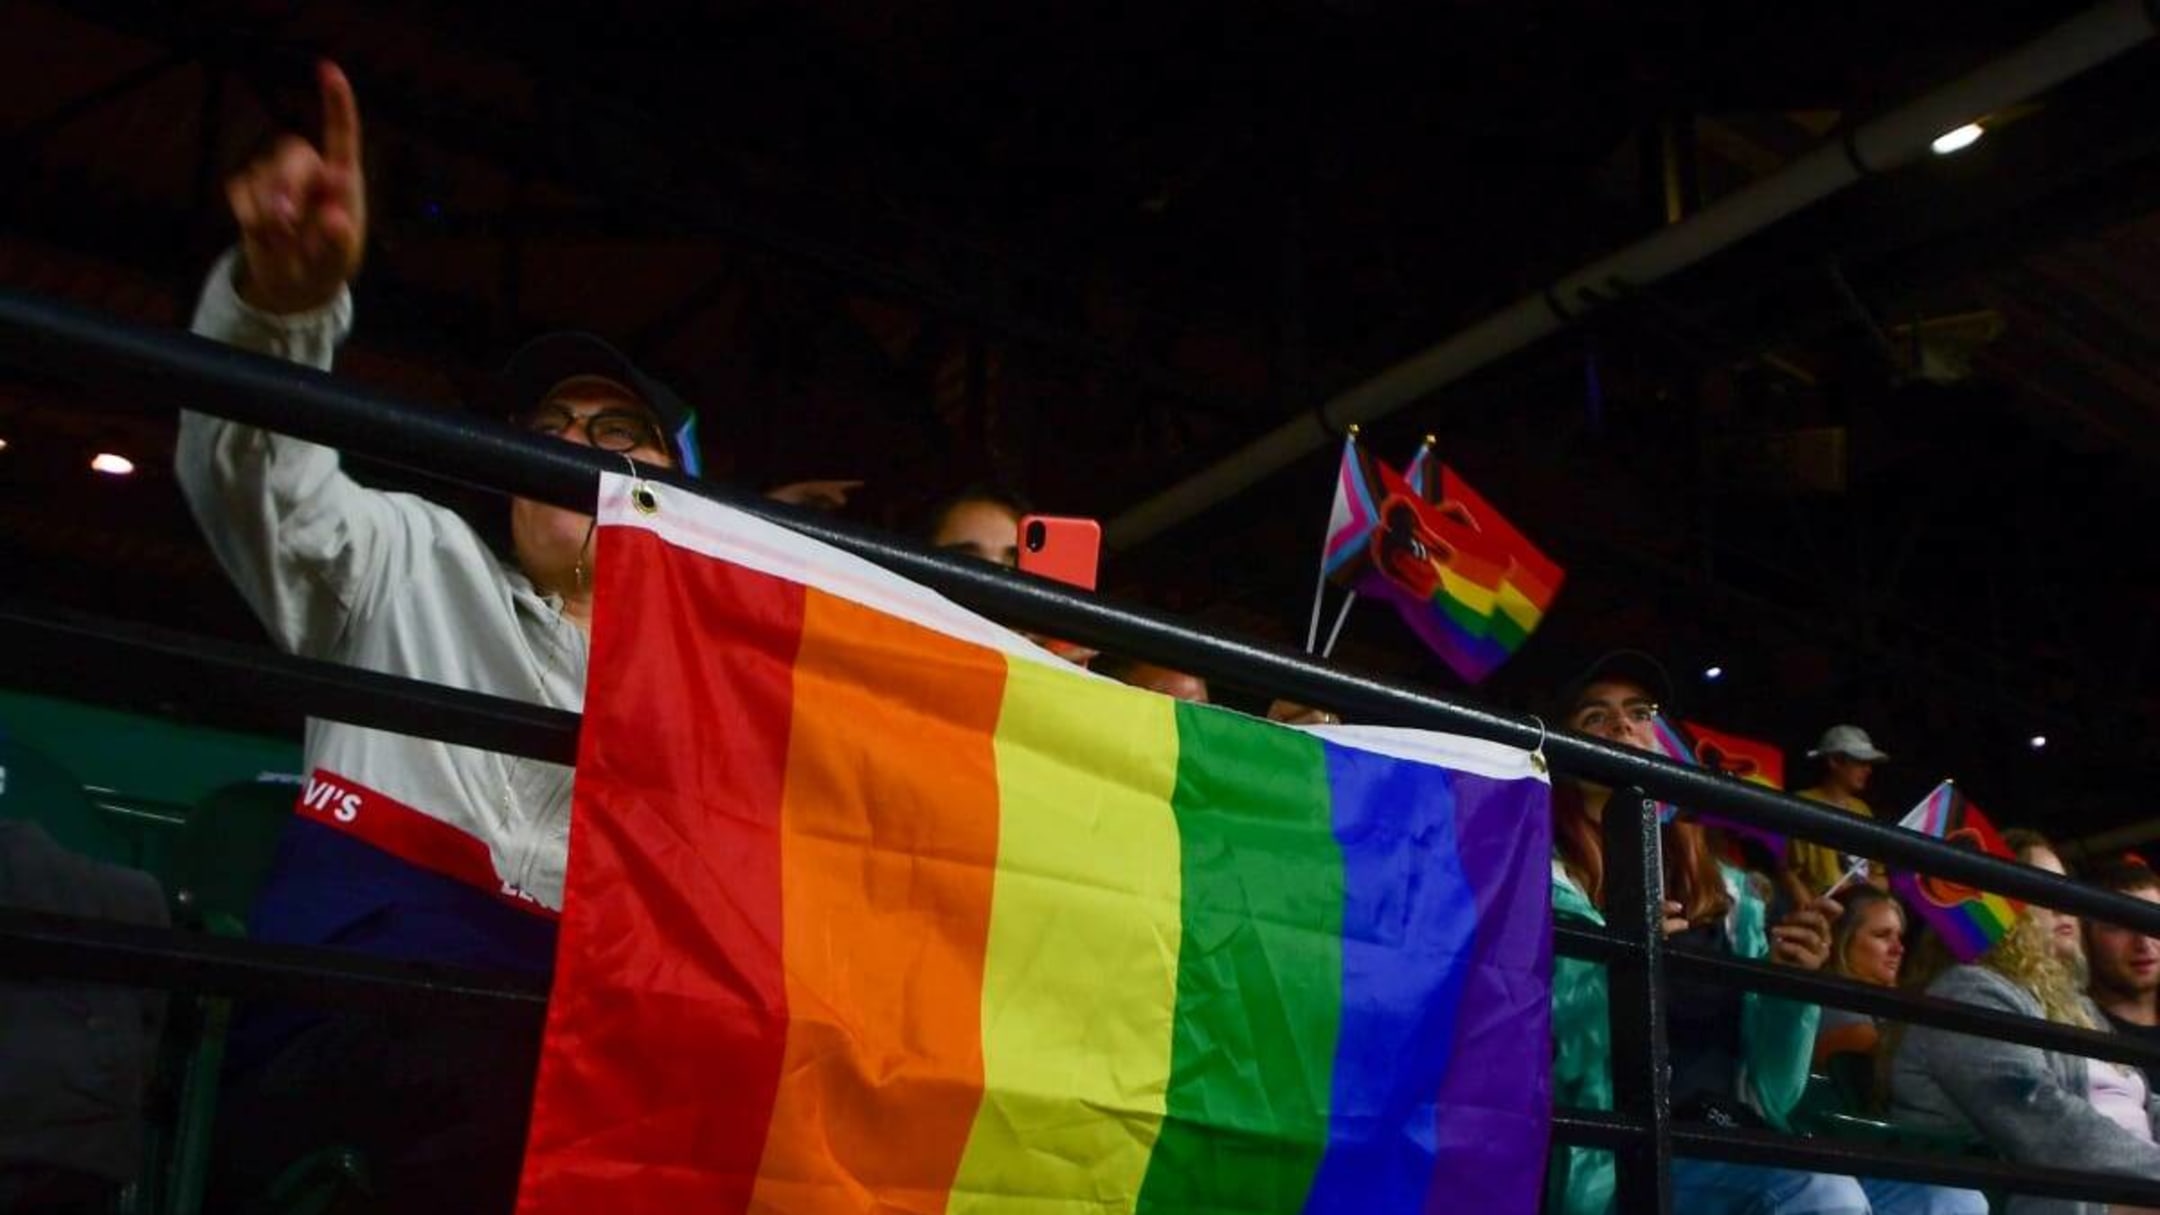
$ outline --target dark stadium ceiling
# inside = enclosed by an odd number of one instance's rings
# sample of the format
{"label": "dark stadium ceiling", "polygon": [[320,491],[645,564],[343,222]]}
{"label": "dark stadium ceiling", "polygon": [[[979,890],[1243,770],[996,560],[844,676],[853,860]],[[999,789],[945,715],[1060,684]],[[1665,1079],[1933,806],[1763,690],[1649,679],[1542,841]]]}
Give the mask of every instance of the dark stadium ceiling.
{"label": "dark stadium ceiling", "polygon": [[[216,183],[275,130],[313,126],[310,61],[329,54],[354,77],[366,121],[375,235],[342,372],[399,395],[453,407],[521,336],[570,325],[615,335],[701,407],[714,460],[739,480],[864,477],[856,514],[902,527],[940,490],[991,475],[1023,484],[1044,509],[1107,516],[1301,409],[1591,258],[1771,172],[1820,141],[2013,45],[2069,10],[2056,5],[1820,4],[1763,13],[1704,2],[1079,4],[640,3],[608,15],[512,4],[15,2],[0,17],[0,280],[157,325],[183,324],[197,279],[230,235]],[[1666,652],[1704,719],[1798,747],[1829,720],[1860,720],[1906,762],[1886,772],[1886,805],[1953,771],[1999,817],[2073,835],[2140,816],[2160,745],[2153,645],[2160,565],[2148,536],[2160,435],[2160,65],[2149,47],[1995,120],[1978,146],[1862,185],[1678,279],[1622,295],[1574,329],[1389,421],[1372,440],[1406,452],[1425,431],[1572,574],[1549,624],[1483,695],[1525,705],[1576,661],[1615,642]],[[241,638],[258,636],[193,535],[167,476],[173,404],[0,375],[0,556],[19,594]],[[1301,626],[1330,473],[1321,456],[1110,562],[1112,590],[1284,640]],[[1392,620],[1353,617],[1344,661],[1454,686]],[[86,461],[106,449],[136,460],[134,478],[93,478]],[[178,705],[190,715],[256,721],[235,706]]]}

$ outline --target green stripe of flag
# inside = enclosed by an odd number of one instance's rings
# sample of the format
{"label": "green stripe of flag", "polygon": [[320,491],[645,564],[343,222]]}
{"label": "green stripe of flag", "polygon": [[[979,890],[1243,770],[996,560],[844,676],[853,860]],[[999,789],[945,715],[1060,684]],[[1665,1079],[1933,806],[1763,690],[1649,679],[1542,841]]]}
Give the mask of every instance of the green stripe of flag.
{"label": "green stripe of flag", "polygon": [[1300,1211],[1326,1146],[1333,1062],[1341,1009],[1343,862],[1333,833],[1324,752],[1318,740],[1212,707],[1178,706],[1180,760],[1173,802],[1181,843],[1183,927],[1166,1117],[1140,1194],[1139,1212]]}

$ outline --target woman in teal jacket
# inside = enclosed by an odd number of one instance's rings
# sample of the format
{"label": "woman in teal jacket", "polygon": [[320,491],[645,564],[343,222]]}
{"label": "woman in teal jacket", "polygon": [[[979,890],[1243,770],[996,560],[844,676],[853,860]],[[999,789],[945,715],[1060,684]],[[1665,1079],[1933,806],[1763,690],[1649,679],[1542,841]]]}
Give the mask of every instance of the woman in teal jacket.
{"label": "woman in teal jacket", "polygon": [[[1685,1120],[1785,1130],[1805,1087],[1820,1010],[1814,1006],[1716,985],[1667,979],[1667,1019],[1674,1113]],[[1662,826],[1667,940],[1671,943],[1818,970],[1828,957],[1835,903],[1817,902],[1770,924],[1765,901],[1746,874],[1715,861],[1698,825],[1676,820]],[[1987,1203],[1976,1193],[1900,1183],[1681,1159],[1672,1164],[1673,1211],[1685,1215],[1984,1215]],[[1611,1108],[1610,1031],[1605,970],[1595,963],[1556,958],[1553,985],[1555,1107]],[[1625,650],[1601,660],[1573,684],[1562,705],[1570,728],[1624,745],[1655,750],[1652,726],[1668,684],[1654,659]],[[1561,781],[1554,786],[1554,902],[1556,918],[1603,925],[1604,866],[1600,827],[1609,791],[1599,786]],[[1546,1209],[1553,1215],[1605,1215],[1613,1208],[1614,1168],[1611,1154],[1577,1147],[1554,1149]]]}

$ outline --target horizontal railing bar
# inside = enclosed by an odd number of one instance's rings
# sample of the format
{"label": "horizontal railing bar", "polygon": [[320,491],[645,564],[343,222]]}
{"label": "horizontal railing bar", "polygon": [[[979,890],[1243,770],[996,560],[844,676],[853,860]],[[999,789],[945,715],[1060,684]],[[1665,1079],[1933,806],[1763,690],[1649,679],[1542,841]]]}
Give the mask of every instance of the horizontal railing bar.
{"label": "horizontal railing bar", "polygon": [[2089,1172],[1996,1159],[1889,1150],[1859,1141],[1829,1137],[1804,1138],[1760,1130],[1729,1129],[1676,1122],[1671,1133],[1676,1157],[1766,1166],[2111,1204],[2160,1206],[2160,1182],[2131,1176]]}
{"label": "horizontal railing bar", "polygon": [[[1675,1155],[1681,1158],[1753,1164],[1826,1173],[1917,1182],[1961,1188],[2108,1203],[2160,1205],[2160,1182],[2125,1176],[2043,1167],[1984,1157],[1924,1153],[1885,1148],[1854,1139],[1796,1136],[1756,1130],[1733,1130],[1677,1121],[1671,1131]],[[1642,1140],[1646,1128],[1608,1111],[1568,1108],[1555,1111],[1552,1124],[1556,1144],[1613,1151]]]}
{"label": "horizontal railing bar", "polygon": [[[20,976],[150,987],[341,1008],[534,1021],[542,1015],[547,998],[545,979],[383,959],[336,950],[229,940],[197,933],[0,908],[0,972]],[[1990,1161],[1897,1152],[1847,1141],[1677,1125],[1672,1132],[1676,1151],[1684,1156],[2121,1203],[2160,1203],[2160,1184]],[[1606,1112],[1568,1109],[1555,1112],[1554,1135],[1562,1143],[1605,1148],[1620,1147],[1644,1134],[1640,1126]]]}
{"label": "horizontal railing bar", "polygon": [[2130,1036],[2069,1026],[2048,1020],[2007,1013],[1912,992],[1863,984],[1817,972],[1676,946],[1665,951],[1669,974],[1698,978],[1797,1001],[1844,1008],[1885,1019],[2007,1041],[2056,1052],[2135,1065],[2160,1070],[2160,1047]]}
{"label": "horizontal railing bar", "polygon": [[[243,944],[202,935],[0,909],[0,960],[12,960],[35,939],[44,974],[107,983],[116,977],[145,986],[200,987],[226,973],[245,974],[255,993],[286,999],[312,999],[321,976],[346,972],[384,992],[401,988],[397,979],[413,979],[418,1000],[443,987],[424,971],[408,971],[338,949],[298,949],[244,940]],[[1674,971],[1758,992],[1841,1007],[1915,1025],[1926,1025],[2097,1059],[2160,1069],[2160,1047],[2119,1036],[1886,988],[1875,988],[1807,971],[1685,949],[1664,951]],[[1619,940],[1574,925],[1555,925],[1552,942],[1564,957],[1615,960],[1629,951]]]}
{"label": "horizontal railing bar", "polygon": [[[484,977],[445,984],[430,968],[412,969],[350,952],[228,941],[191,932],[154,929],[0,909],[0,961],[35,960],[37,973],[85,981],[112,981],[239,994],[225,986],[228,980],[248,983],[248,994],[307,1001],[338,987],[338,975],[378,993],[408,992],[422,1005],[441,992],[489,982]],[[1796,969],[1673,947],[1666,952],[1671,970],[1768,994],[1850,1008],[1885,1018],[1985,1036],[2065,1053],[2160,1069],[2160,1050],[2129,1038],[1828,977]],[[1602,953],[1609,961],[1628,952],[1620,942],[1590,929],[1560,924],[1555,930],[1556,951],[1568,956]],[[347,1002],[333,990],[331,1002]]]}
{"label": "horizontal railing bar", "polygon": [[[1865,1013],[1886,1020],[1972,1034],[2077,1056],[2126,1063],[2160,1071],[2160,1047],[2130,1036],[2073,1027],[2042,1019],[1988,1009],[1899,989],[1864,984],[1831,975],[1690,948],[1669,946],[1665,951],[1666,971],[1749,991]],[[1603,929],[1564,921],[1553,928],[1554,950],[1558,956],[1607,964],[1639,958],[1640,950]]]}
{"label": "horizontal railing bar", "polygon": [[1601,963],[1624,961],[1639,961],[1644,951],[1638,944],[1623,939],[1609,929],[1591,926],[1578,922],[1555,922],[1553,933],[1555,953],[1560,956]]}
{"label": "horizontal railing bar", "polygon": [[1555,1109],[1551,1121],[1554,1143],[1562,1145],[1607,1150],[1618,1150],[1637,1144],[1648,1135],[1647,1126],[1609,1111],[1562,1107]]}
{"label": "horizontal railing bar", "polygon": [[[1548,732],[1534,721],[1329,666],[1308,656],[1204,630],[1169,615],[1123,605],[1049,581],[928,550],[875,530],[690,480],[670,470],[646,468],[643,475],[783,524],[931,586],[970,607],[1026,628],[1172,665],[1212,680],[1341,711],[1372,721],[1451,732],[1524,748],[1540,746],[1561,769],[1614,787],[1639,786],[1658,799],[1740,820],[1995,892],[2160,935],[2160,906],[2096,889],[1724,776],[1577,734]],[[19,290],[0,290],[0,361],[273,429],[440,477],[578,509],[591,509],[598,474],[623,468],[616,456],[530,434],[501,422],[393,401],[330,375],[176,332],[131,324]]]}
{"label": "horizontal railing bar", "polygon": [[0,974],[172,990],[350,1009],[537,1022],[543,1013],[549,991],[544,977],[480,972],[445,966],[393,960],[339,950],[229,939],[196,932],[62,916],[0,907]]}
{"label": "horizontal railing bar", "polygon": [[575,763],[580,715],[530,703],[207,638],[152,625],[95,616],[0,598],[0,670],[12,676],[39,674],[62,680],[94,699],[98,687],[158,685],[197,694],[209,691],[302,707],[307,715],[568,765]]}

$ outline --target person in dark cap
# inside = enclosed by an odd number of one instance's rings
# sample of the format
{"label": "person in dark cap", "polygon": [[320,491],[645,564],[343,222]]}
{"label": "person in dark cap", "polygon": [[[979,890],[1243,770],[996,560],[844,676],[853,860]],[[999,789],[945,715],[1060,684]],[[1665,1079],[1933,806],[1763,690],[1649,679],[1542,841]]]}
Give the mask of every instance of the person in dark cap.
{"label": "person in dark cap", "polygon": [[[347,475],[337,450],[199,413],[183,412],[174,465],[184,495],[215,555],[278,646],[297,654],[566,710],[580,710],[586,681],[596,533],[592,514],[521,498],[510,506],[511,553],[501,556],[455,511],[414,495],[372,491]],[[258,940],[349,949],[383,956],[537,974],[551,969],[569,833],[571,769],[311,716],[305,746],[310,775],[250,917]],[[386,1016],[256,1009],[234,1039],[210,1210],[242,1210],[294,1161],[333,1144],[358,1149],[372,1178],[381,1211],[508,1211],[514,1194],[537,1047],[534,1028],[400,1022]],[[327,371],[353,320],[351,291],[367,237],[357,104],[342,73],[322,65],[325,135],[320,148],[290,137],[227,186],[241,241],[209,274],[192,324],[197,335]],[[671,390],[591,334],[555,334],[520,349],[488,391],[492,407],[531,431],[653,465],[696,471],[694,415]]]}
{"label": "person in dark cap", "polygon": [[[1667,1004],[1674,1108],[1681,1116],[1715,1125],[1787,1129],[1806,1084],[1819,1015],[1817,1007],[1714,984],[1669,979]],[[1741,872],[1716,860],[1701,826],[1680,815],[1662,824],[1665,934],[1674,945],[1812,970],[1821,969],[1828,956],[1836,905],[1818,900],[1771,924],[1765,900]],[[1934,1187],[1682,1158],[1672,1163],[1673,1210],[1694,1215],[1978,1215],[1987,1208],[1980,1194]],[[1673,684],[1661,663],[1639,650],[1606,653],[1563,686],[1550,708],[1553,724],[1621,746],[1655,752],[1655,719],[1673,711]],[[1608,993],[1601,965],[1556,957],[1553,976],[1554,1094],[1556,1106],[1611,1107]],[[1563,778],[1553,781],[1555,917],[1603,926],[1605,920],[1605,861],[1601,830],[1614,791],[1593,782]],[[1552,1155],[1546,1209],[1559,1215],[1605,1215],[1614,1205],[1614,1172],[1610,1154],[1585,1148],[1556,1148]]]}

